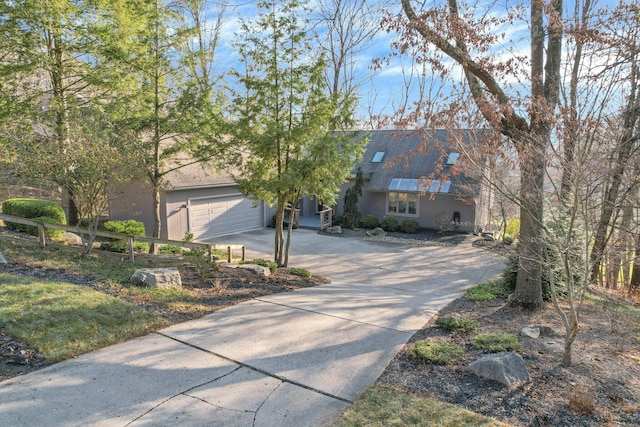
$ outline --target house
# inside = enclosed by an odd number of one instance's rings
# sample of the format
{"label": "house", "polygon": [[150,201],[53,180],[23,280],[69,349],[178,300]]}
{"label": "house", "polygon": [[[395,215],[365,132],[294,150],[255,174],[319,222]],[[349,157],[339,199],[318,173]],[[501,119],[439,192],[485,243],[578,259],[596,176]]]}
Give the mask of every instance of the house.
{"label": "house", "polygon": [[[491,212],[492,194],[488,187],[470,176],[470,170],[465,170],[461,148],[468,147],[473,140],[481,136],[481,132],[464,130],[454,131],[438,130],[434,131],[382,130],[367,132],[368,144],[360,164],[364,179],[363,194],[359,201],[359,209],[362,215],[373,214],[381,221],[386,215],[396,217],[399,224],[406,218],[416,219],[422,228],[445,229],[455,229],[474,233],[479,228],[488,228]],[[337,210],[339,216],[343,210],[343,194],[356,181],[352,180],[343,187]]]}
{"label": "house", "polygon": [[[474,232],[480,227],[487,228],[490,220],[492,195],[487,188],[463,173],[458,164],[462,154],[450,140],[454,135],[459,143],[468,144],[479,133],[464,130],[453,133],[442,130],[421,134],[414,131],[384,130],[357,133],[357,137],[368,137],[368,144],[360,164],[364,178],[363,194],[359,201],[359,209],[362,215],[373,214],[380,220],[385,216],[395,216],[400,224],[404,218],[416,218],[422,228],[453,229]],[[195,241],[200,241],[260,228],[270,225],[274,211],[263,202],[250,199],[242,195],[230,174],[211,171],[196,164],[171,172],[161,193],[160,206],[163,223],[160,237],[175,240],[183,240],[186,231],[193,233]],[[148,235],[153,231],[152,188],[142,183],[131,183],[110,194],[110,218],[114,220],[136,219],[143,222]],[[316,198],[304,198],[298,205],[304,223],[319,228],[318,213],[326,207]],[[342,186],[335,209],[337,217],[342,215],[344,194],[354,183],[354,178]],[[420,153],[419,146],[426,141],[426,153]]]}
{"label": "house", "polygon": [[[261,228],[267,225],[267,210],[264,201],[255,201],[245,197],[238,189],[230,174],[216,172],[195,164],[171,172],[166,178],[164,187],[160,195],[160,208],[163,221],[160,237],[173,240],[183,240],[187,231],[193,233],[195,241],[201,241],[217,237]],[[154,224],[153,217],[153,190],[149,184],[135,182],[110,192],[110,219],[115,220],[134,219],[143,222],[148,236],[152,234]]]}

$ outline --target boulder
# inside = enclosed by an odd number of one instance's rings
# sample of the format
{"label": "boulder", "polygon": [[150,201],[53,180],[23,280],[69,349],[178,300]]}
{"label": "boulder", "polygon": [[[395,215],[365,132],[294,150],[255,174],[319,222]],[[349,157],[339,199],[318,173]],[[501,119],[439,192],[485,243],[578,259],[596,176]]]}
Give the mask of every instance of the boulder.
{"label": "boulder", "polygon": [[236,268],[249,270],[257,274],[262,275],[268,277],[272,274],[269,268],[255,264],[245,264],[223,263],[219,263],[218,266],[224,268]]}
{"label": "boulder", "polygon": [[555,331],[555,330],[550,327],[542,325],[536,325],[535,328],[538,328],[540,332],[540,336],[543,337],[550,337],[554,338],[559,336]]}
{"label": "boulder", "polygon": [[509,387],[520,382],[529,382],[530,378],[523,359],[519,354],[512,352],[502,352],[484,356],[473,362],[467,367],[467,371],[476,375],[481,378],[496,381]]}
{"label": "boulder", "polygon": [[534,327],[523,327],[520,334],[521,336],[535,339],[539,337],[540,337],[540,328]]}
{"label": "boulder", "polygon": [[157,288],[164,289],[182,289],[181,277],[178,268],[143,268],[135,271],[131,277],[130,282],[135,285]]}
{"label": "boulder", "polygon": [[386,235],[386,233],[382,228],[378,227],[374,229],[366,232],[366,235],[372,237],[385,237]]}
{"label": "boulder", "polygon": [[342,230],[341,226],[334,226],[326,228],[326,232],[330,234],[342,234]]}
{"label": "boulder", "polygon": [[521,330],[521,335],[530,338],[534,338],[534,339],[542,337],[557,337],[558,335],[553,329],[547,326],[539,325],[534,326],[526,327]]}
{"label": "boulder", "polygon": [[82,238],[78,235],[74,233],[69,232],[65,232],[61,237],[60,240],[66,243],[66,244],[75,245],[81,245],[82,243]]}

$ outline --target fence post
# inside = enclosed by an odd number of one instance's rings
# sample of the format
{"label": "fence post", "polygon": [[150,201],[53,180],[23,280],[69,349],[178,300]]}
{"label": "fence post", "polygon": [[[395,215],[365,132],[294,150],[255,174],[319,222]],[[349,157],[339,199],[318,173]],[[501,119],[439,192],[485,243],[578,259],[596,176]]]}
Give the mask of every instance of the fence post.
{"label": "fence post", "polygon": [[134,263],[134,240],[132,236],[129,236],[128,238],[129,256],[130,262]]}
{"label": "fence post", "polygon": [[244,245],[242,247],[242,255],[241,260],[244,261],[246,260],[246,249]]}
{"label": "fence post", "polygon": [[213,254],[213,245],[209,244],[208,246],[208,250],[209,262],[213,262],[214,261]]}
{"label": "fence post", "polygon": [[228,246],[227,249],[227,262],[230,263],[232,262],[232,250],[231,246]]}
{"label": "fence post", "polygon": [[38,230],[39,242],[41,247],[44,248],[46,244],[45,233],[45,228],[43,224],[38,224]]}

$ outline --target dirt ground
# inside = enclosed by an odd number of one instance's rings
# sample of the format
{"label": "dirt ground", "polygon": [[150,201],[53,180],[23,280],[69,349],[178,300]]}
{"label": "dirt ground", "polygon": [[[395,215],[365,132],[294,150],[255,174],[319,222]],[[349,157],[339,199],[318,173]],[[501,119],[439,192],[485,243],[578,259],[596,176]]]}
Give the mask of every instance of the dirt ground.
{"label": "dirt ground", "polygon": [[[637,317],[620,311],[614,302],[601,302],[585,306],[581,319],[581,330],[574,346],[572,367],[561,367],[564,331],[559,315],[550,304],[542,311],[533,312],[511,307],[503,299],[475,302],[458,299],[441,310],[437,316],[448,316],[454,313],[464,318],[478,320],[480,327],[472,335],[452,334],[435,326],[435,317],[419,331],[393,360],[377,381],[382,384],[455,404],[518,426],[640,426],[640,322]],[[206,309],[199,315],[262,295],[326,283],[324,277],[307,279],[292,275],[285,269],[280,269],[274,278],[262,278],[250,272],[226,269],[212,279],[203,280],[191,269],[183,272],[183,285],[193,295],[197,295]],[[470,346],[474,334],[494,332],[516,334],[525,326],[549,325],[559,336],[539,339],[518,338],[523,347],[519,352],[524,359],[531,378],[531,382],[508,388],[494,382],[482,380],[464,371],[468,364],[483,354]],[[46,362],[36,352],[4,335],[0,324],[0,380],[27,373],[45,366]],[[408,358],[406,352],[417,339],[440,337],[463,346],[466,354],[460,362],[445,366],[425,364]],[[472,236],[427,234],[416,236],[388,235],[385,241],[409,244],[426,244],[449,245],[473,243],[486,249],[505,253],[509,248],[488,244]],[[48,271],[40,267],[6,264],[0,271],[68,281],[89,286],[101,291],[107,290],[85,278],[69,276],[63,271]],[[162,315],[174,322],[181,322],[197,316],[192,312],[169,311],[140,300],[131,302]],[[615,301],[620,295],[599,291],[599,301]],[[345,237],[364,238],[363,233],[353,233]]]}

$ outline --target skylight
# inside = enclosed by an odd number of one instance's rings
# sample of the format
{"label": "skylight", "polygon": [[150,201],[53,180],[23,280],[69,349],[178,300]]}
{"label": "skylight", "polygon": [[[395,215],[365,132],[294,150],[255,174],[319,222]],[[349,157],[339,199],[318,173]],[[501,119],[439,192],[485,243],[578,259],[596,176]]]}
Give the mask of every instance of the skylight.
{"label": "skylight", "polygon": [[386,152],[380,151],[378,152],[376,152],[371,161],[371,163],[380,163],[385,153]]}
{"label": "skylight", "polygon": [[450,153],[449,153],[446,165],[455,165],[457,162],[460,155],[460,153],[452,152]]}

